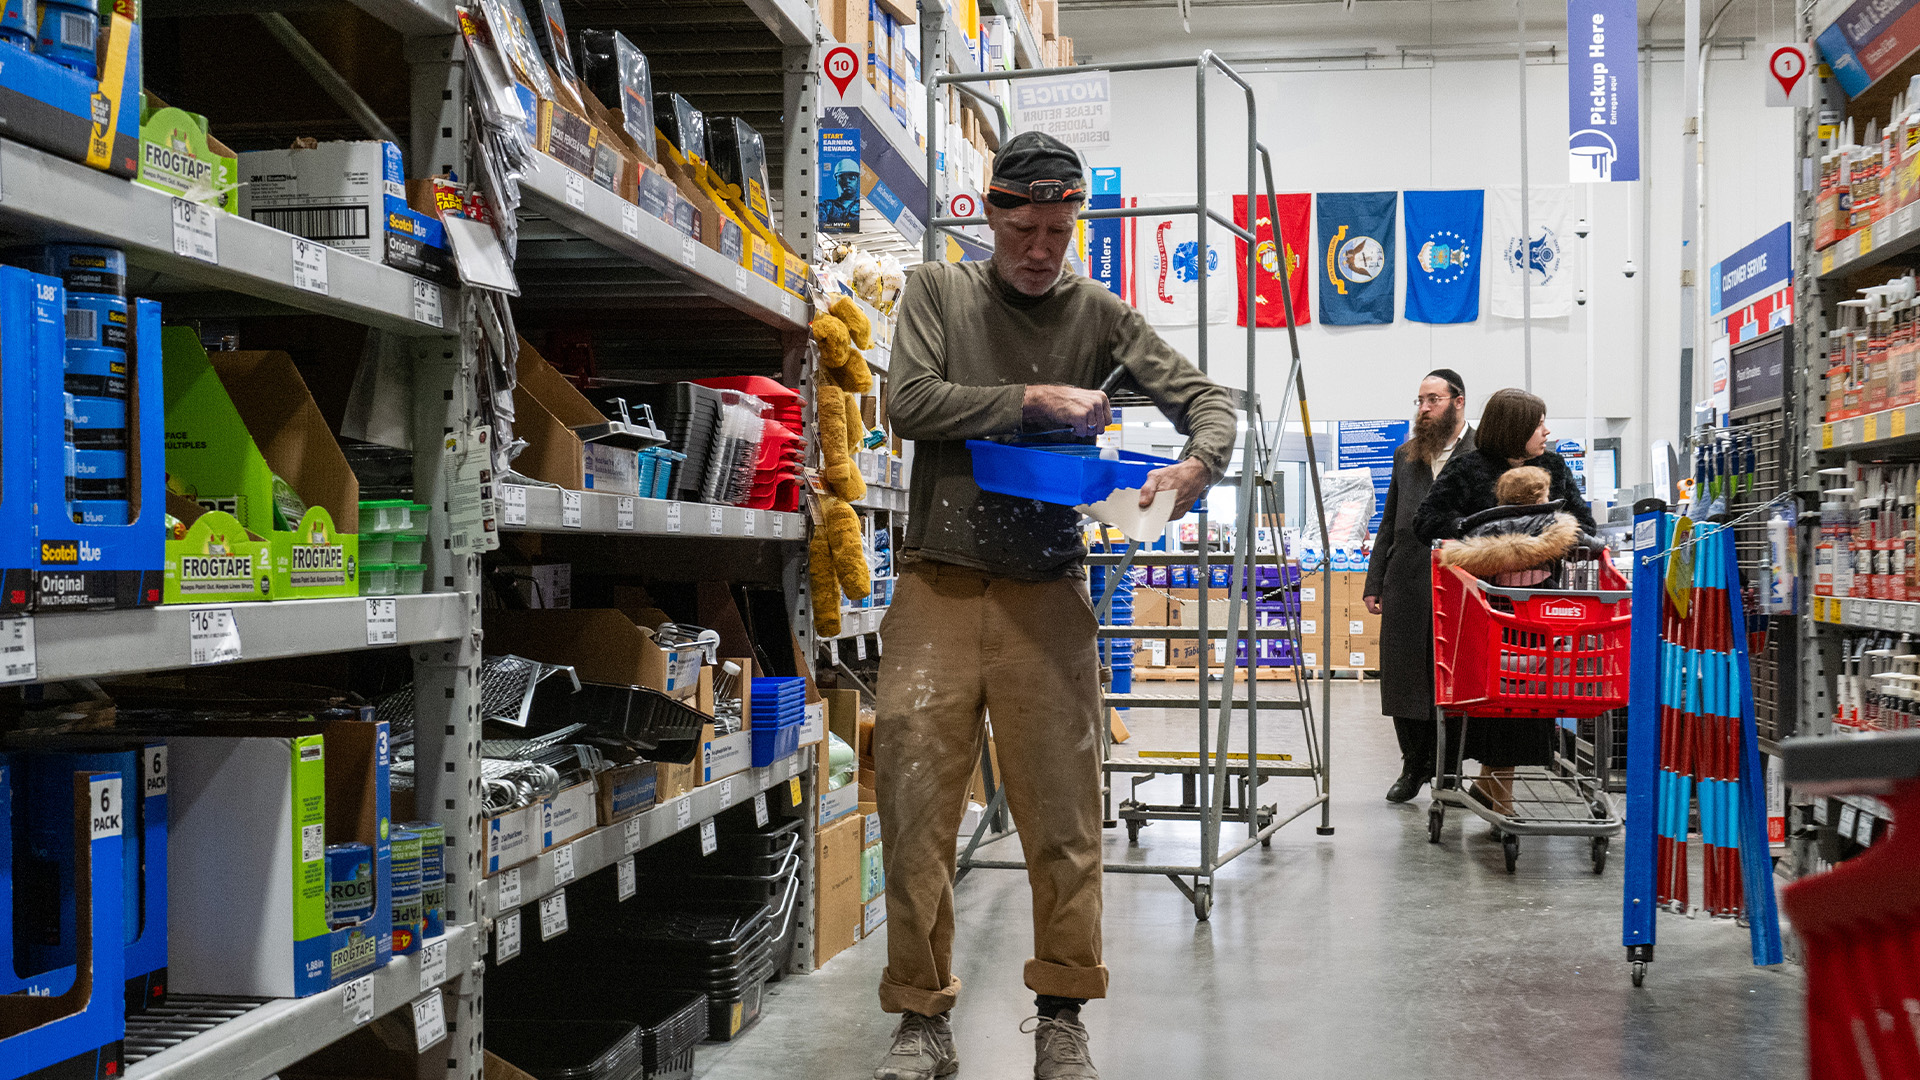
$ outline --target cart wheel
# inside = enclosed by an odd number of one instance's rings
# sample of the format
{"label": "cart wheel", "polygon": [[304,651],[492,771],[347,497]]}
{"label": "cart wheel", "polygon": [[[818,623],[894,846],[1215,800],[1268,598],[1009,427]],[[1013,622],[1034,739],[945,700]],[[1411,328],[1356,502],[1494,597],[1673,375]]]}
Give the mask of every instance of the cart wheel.
{"label": "cart wheel", "polygon": [[1519,851],[1518,837],[1512,833],[1505,833],[1502,840],[1506,869],[1511,874],[1515,872]]}
{"label": "cart wheel", "polygon": [[1648,964],[1644,961],[1632,961],[1631,966],[1631,981],[1634,988],[1643,986]]}
{"label": "cart wheel", "polygon": [[1194,908],[1197,921],[1207,922],[1210,918],[1212,903],[1211,888],[1210,884],[1197,884],[1194,891]]}
{"label": "cart wheel", "polygon": [[1126,823],[1127,827],[1128,839],[1130,845],[1137,846],[1139,842],[1139,838],[1142,822],[1137,819],[1128,819]]}
{"label": "cart wheel", "polygon": [[1593,837],[1591,847],[1591,855],[1595,874],[1603,873],[1607,860],[1610,843],[1609,838],[1605,837]]}
{"label": "cart wheel", "polygon": [[1445,813],[1443,804],[1436,803],[1430,808],[1429,819],[1429,842],[1433,844],[1440,843]]}

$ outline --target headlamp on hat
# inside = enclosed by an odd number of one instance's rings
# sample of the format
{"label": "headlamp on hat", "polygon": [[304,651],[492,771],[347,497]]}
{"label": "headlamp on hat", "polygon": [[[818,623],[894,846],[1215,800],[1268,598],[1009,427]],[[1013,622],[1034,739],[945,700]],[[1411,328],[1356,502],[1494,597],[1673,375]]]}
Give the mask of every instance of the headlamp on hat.
{"label": "headlamp on hat", "polygon": [[1037,204],[1057,203],[1084,200],[1086,193],[1082,188],[1061,180],[1051,179],[1042,179],[1024,183],[995,177],[989,184],[989,191],[1021,198]]}

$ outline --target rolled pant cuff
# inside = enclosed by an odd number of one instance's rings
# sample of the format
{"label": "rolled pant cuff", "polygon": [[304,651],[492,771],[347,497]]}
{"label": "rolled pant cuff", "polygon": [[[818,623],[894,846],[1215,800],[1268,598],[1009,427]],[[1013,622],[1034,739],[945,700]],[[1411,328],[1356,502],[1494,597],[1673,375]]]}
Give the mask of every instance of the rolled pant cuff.
{"label": "rolled pant cuff", "polygon": [[1106,997],[1109,975],[1108,969],[1103,965],[1088,967],[1067,966],[1030,958],[1025,964],[1024,977],[1026,986],[1037,994],[1057,997],[1091,999],[1100,999]]}
{"label": "rolled pant cuff", "polygon": [[883,972],[879,993],[883,1011],[889,1013],[911,1012],[927,1016],[934,1016],[951,1010],[956,1003],[961,984],[957,977],[952,977],[944,991],[934,991],[895,982],[889,969]]}

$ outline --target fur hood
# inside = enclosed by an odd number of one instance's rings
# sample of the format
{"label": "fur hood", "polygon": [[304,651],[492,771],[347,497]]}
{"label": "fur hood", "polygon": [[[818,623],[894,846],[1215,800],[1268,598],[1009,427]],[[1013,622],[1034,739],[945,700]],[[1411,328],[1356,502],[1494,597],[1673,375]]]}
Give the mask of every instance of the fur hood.
{"label": "fur hood", "polygon": [[1440,555],[1442,565],[1459,567],[1479,577],[1542,566],[1562,558],[1583,542],[1583,531],[1573,515],[1542,506],[1497,508],[1506,511],[1521,510],[1525,513],[1495,514],[1491,511],[1475,516],[1462,524],[1478,524],[1468,536],[1445,546]]}

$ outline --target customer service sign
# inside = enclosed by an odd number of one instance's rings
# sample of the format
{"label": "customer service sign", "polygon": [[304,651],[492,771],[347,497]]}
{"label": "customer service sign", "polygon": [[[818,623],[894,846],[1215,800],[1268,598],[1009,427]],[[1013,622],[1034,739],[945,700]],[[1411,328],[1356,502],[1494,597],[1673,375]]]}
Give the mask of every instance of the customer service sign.
{"label": "customer service sign", "polygon": [[1572,183],[1639,180],[1640,149],[1638,89],[1638,49],[1635,0],[1568,0],[1569,160]]}

